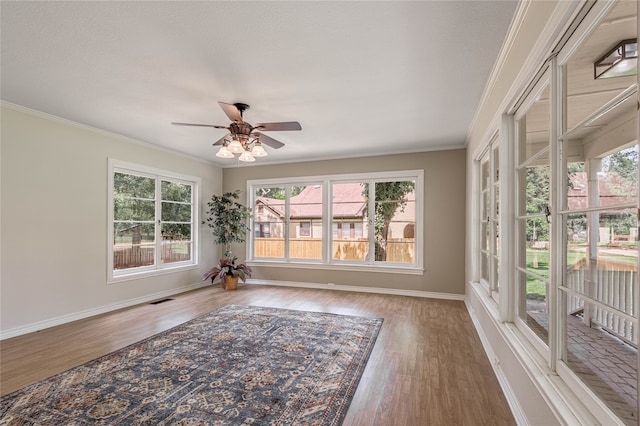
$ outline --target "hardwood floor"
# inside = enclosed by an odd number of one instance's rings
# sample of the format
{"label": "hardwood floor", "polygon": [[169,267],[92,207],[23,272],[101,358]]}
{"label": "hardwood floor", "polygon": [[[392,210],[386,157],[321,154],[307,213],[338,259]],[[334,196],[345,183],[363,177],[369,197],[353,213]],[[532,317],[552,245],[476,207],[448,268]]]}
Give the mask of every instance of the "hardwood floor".
{"label": "hardwood floor", "polygon": [[236,292],[226,292],[217,287],[209,287],[170,297],[172,301],[155,305],[145,304],[5,340],[0,343],[0,393],[4,395],[22,387],[98,357],[172,327],[227,304],[243,304],[384,318],[384,323],[343,425],[511,425],[515,422],[463,302],[387,295],[255,285],[241,285]]}

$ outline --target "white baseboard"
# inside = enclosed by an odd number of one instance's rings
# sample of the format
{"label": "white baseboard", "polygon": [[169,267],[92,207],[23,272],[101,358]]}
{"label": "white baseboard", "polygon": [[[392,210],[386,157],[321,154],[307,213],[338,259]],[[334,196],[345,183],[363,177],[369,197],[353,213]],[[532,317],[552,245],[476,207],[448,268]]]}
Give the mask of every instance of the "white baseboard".
{"label": "white baseboard", "polygon": [[483,329],[477,317],[473,308],[465,298],[466,306],[480,340],[501,388],[514,417],[517,425],[527,425],[528,423],[516,396],[515,396],[501,367],[499,359],[495,353],[492,346]]}
{"label": "white baseboard", "polygon": [[267,285],[304,288],[323,289],[341,291],[359,292],[394,295],[418,297],[465,301],[465,295],[461,294],[442,293],[422,291],[371,287],[319,283],[300,282],[254,279],[248,279],[247,284]]}
{"label": "white baseboard", "polygon": [[0,340],[2,340],[18,336],[52,327],[74,321],[105,313],[132,306],[148,302],[199,288],[211,284],[201,282],[193,284],[159,292],[140,297],[119,302],[61,316],[19,327],[7,330],[0,330]]}

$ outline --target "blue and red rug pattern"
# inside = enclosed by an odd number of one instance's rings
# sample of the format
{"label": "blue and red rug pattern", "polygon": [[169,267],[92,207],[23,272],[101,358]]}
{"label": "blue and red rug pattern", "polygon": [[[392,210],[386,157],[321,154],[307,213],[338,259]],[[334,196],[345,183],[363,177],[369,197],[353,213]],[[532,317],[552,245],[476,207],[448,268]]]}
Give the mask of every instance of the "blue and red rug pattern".
{"label": "blue and red rug pattern", "polygon": [[2,397],[0,409],[0,424],[13,425],[221,425],[339,425],[343,420],[382,325],[383,319],[250,306],[228,305],[191,321]]}

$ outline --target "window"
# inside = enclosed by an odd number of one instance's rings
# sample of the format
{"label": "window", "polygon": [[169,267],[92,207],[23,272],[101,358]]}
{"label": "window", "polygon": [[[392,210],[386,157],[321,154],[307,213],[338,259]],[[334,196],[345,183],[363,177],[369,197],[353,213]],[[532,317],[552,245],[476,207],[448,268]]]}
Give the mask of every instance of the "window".
{"label": "window", "polygon": [[516,114],[516,140],[517,187],[518,199],[516,213],[516,231],[517,251],[516,274],[518,304],[516,310],[519,320],[516,324],[523,325],[542,341],[546,352],[549,338],[549,324],[548,301],[550,278],[550,194],[550,114],[548,74],[536,86],[524,104]]}
{"label": "window", "polygon": [[[562,225],[563,243],[558,249],[561,253],[558,286],[560,292],[559,311],[560,358],[562,363],[602,400],[605,405],[626,424],[637,424],[638,400],[637,346],[638,342],[638,180],[637,75],[633,74],[613,78],[599,79],[584,75],[585,58],[596,58],[623,39],[637,39],[637,2],[621,1],[604,5],[600,11],[604,19],[580,43],[574,54],[558,57],[567,82],[562,100],[566,108],[566,116],[562,123],[559,147],[567,154],[562,166],[561,179],[557,184],[563,197],[558,220]],[[560,369],[560,375],[570,380],[573,376]]]}
{"label": "window", "polygon": [[311,222],[300,222],[299,231],[299,237],[311,237]]}
{"label": "window", "polygon": [[258,238],[269,238],[270,236],[270,223],[261,223],[257,222],[254,224],[255,232],[255,237]]}
{"label": "window", "polygon": [[[634,71],[618,77],[604,79],[594,78],[594,61],[622,40],[638,38],[637,1],[591,2],[579,11],[567,34],[556,45],[503,119],[499,144],[504,169],[495,168],[498,155],[493,142],[477,156],[475,228],[477,288],[493,295],[494,289],[500,289],[497,314],[500,320],[516,325],[510,328],[525,344],[513,351],[535,352],[533,359],[545,359],[541,369],[530,368],[533,375],[551,370],[576,399],[583,402],[600,424],[638,424],[638,309],[640,305],[638,270],[640,264],[638,228],[640,167],[638,137],[638,77]],[[496,184],[499,171],[505,178],[501,189]],[[498,190],[505,195],[498,210]],[[502,264],[499,282],[496,263]]]}
{"label": "window", "polygon": [[179,176],[143,167],[111,160],[109,164],[110,189],[109,194],[109,230],[111,234],[109,248],[109,282],[146,273],[156,273],[165,269],[195,265],[194,246],[197,219],[194,207],[197,199],[198,179]]}
{"label": "window", "polygon": [[[250,246],[252,251],[250,258],[255,261],[268,262],[310,262],[317,265],[328,264],[350,266],[368,266],[419,269],[421,265],[421,232],[422,200],[415,194],[421,194],[423,171],[409,171],[405,172],[352,175],[339,175],[293,179],[289,181],[252,181],[248,183],[252,198],[250,202],[256,213],[253,219],[255,231]],[[271,223],[270,235],[266,236],[261,226],[266,223]]]}
{"label": "window", "polygon": [[480,236],[480,275],[482,283],[491,298],[497,299],[499,288],[499,250],[500,246],[499,217],[499,140],[495,135],[480,160],[480,182],[481,188],[479,224]]}

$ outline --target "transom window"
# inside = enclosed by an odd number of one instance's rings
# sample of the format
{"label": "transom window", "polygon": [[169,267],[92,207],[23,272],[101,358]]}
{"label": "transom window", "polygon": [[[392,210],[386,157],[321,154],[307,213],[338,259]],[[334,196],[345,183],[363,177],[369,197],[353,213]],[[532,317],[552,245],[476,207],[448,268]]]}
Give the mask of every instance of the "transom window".
{"label": "transom window", "polygon": [[421,237],[422,198],[415,194],[422,194],[423,171],[405,171],[401,172],[354,175],[340,175],[284,180],[248,181],[248,192],[251,196],[250,203],[255,213],[252,220],[254,232],[249,245],[251,260],[263,262],[291,262],[321,265],[326,264],[367,267],[368,266],[413,269],[421,268]]}
{"label": "transom window", "polygon": [[109,167],[110,186],[109,197],[109,280],[113,281],[146,273],[156,273],[161,270],[192,265],[195,264],[194,235],[197,229],[196,210],[198,179],[176,175],[135,165],[110,160]]}

